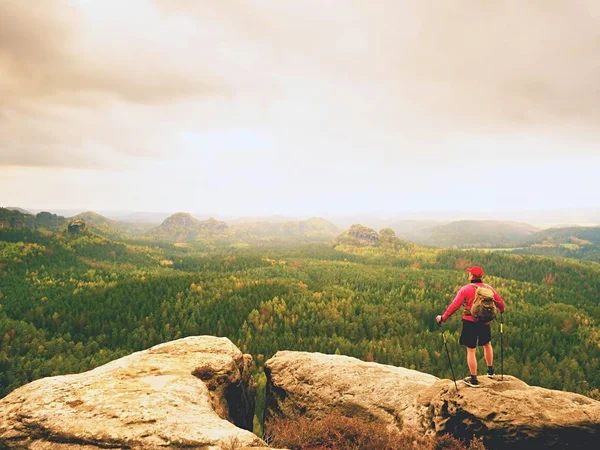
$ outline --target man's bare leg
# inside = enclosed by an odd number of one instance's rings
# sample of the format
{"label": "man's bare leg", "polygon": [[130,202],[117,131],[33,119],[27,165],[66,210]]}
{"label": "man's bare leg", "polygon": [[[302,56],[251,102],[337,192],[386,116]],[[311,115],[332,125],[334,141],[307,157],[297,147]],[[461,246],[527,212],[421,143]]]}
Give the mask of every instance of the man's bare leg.
{"label": "man's bare leg", "polygon": [[477,357],[476,348],[471,348],[467,347],[467,362],[469,370],[471,375],[476,376],[477,374]]}
{"label": "man's bare leg", "polygon": [[484,357],[486,362],[488,366],[489,367],[493,366],[493,348],[491,342],[488,343],[484,345],[483,344]]}

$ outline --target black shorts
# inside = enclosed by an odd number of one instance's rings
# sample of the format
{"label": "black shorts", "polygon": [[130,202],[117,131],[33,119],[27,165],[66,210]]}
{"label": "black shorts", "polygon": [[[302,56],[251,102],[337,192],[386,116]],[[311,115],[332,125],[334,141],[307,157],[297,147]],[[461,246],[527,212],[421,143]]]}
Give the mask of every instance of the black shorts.
{"label": "black shorts", "polygon": [[491,327],[482,322],[473,322],[463,319],[462,322],[462,330],[459,343],[469,348],[476,348],[477,344],[481,346],[488,344],[491,339]]}

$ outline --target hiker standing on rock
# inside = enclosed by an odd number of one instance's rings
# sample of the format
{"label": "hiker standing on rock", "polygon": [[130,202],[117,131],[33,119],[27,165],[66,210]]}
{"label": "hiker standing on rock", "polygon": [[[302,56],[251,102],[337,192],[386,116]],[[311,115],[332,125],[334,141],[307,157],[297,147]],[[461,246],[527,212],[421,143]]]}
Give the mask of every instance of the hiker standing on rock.
{"label": "hiker standing on rock", "polygon": [[[464,310],[462,320],[462,330],[459,343],[467,348],[467,362],[470,373],[470,377],[463,379],[466,384],[473,387],[479,387],[477,376],[477,354],[476,350],[477,344],[483,347],[485,360],[488,366],[487,373],[488,377],[494,377],[493,360],[493,350],[491,342],[491,329],[490,325],[495,315],[496,309],[502,314],[505,309],[505,303],[496,291],[490,286],[483,283],[483,268],[476,266],[467,269],[470,283],[461,288],[454,299],[443,314],[436,317],[438,323],[446,321],[464,304]],[[474,305],[476,297],[478,298]]]}

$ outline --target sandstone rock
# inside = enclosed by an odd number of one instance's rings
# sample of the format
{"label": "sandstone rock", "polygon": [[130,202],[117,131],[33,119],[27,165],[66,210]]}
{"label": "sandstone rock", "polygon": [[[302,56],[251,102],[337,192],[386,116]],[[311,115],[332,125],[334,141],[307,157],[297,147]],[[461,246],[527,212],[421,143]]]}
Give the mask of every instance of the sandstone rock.
{"label": "sandstone rock", "polygon": [[67,228],[70,233],[78,233],[83,232],[86,228],[86,222],[81,219],[76,219],[69,223]]}
{"label": "sandstone rock", "polygon": [[428,409],[422,428],[430,427],[437,434],[450,433],[455,436],[469,438],[473,436],[482,436],[487,449],[584,449],[597,448],[600,438],[600,402],[578,394],[530,386],[514,377],[504,376],[503,381],[479,377],[481,388],[472,388],[459,381],[457,392],[453,383],[447,380],[441,380],[431,387],[419,393],[419,403]]}
{"label": "sandstone rock", "polygon": [[292,418],[298,414],[314,418],[323,418],[336,409],[344,415],[377,421],[401,429],[404,424],[421,425],[420,416],[426,412],[426,407],[416,403],[418,393],[434,385],[438,378],[427,374],[403,368],[362,361],[352,357],[314,353],[286,351],[280,351],[265,363],[265,372],[267,376],[267,402],[265,414],[266,418],[277,417]]}
{"label": "sandstone rock", "polygon": [[335,241],[338,244],[343,244],[365,246],[377,246],[380,240],[380,236],[375,230],[359,224],[353,224],[350,228],[342,233]]}
{"label": "sandstone rock", "polygon": [[412,426],[422,433],[443,435],[447,433],[460,438],[482,437],[487,449],[583,449],[596,448],[600,439],[600,402],[578,394],[529,386],[516,378],[504,375],[503,380],[480,377],[480,388],[471,388],[459,380],[457,391],[452,380],[442,380],[427,374],[403,368],[363,362],[354,358],[316,353],[282,351],[266,362],[265,369],[267,376],[267,403],[266,418],[278,417],[291,419],[298,415],[316,419],[324,417],[335,409],[345,415],[388,424],[400,429],[405,425]]}
{"label": "sandstone rock", "polygon": [[208,336],[186,338],[166,343],[127,356],[85,373],[41,379],[17,389],[0,401],[0,449],[60,450],[88,450],[101,448],[158,449],[176,449],[180,448],[209,450],[228,449],[234,441],[239,447],[258,447],[267,445],[251,432],[241,428],[251,429],[254,405],[254,396],[250,373],[251,356],[242,354],[228,339]]}

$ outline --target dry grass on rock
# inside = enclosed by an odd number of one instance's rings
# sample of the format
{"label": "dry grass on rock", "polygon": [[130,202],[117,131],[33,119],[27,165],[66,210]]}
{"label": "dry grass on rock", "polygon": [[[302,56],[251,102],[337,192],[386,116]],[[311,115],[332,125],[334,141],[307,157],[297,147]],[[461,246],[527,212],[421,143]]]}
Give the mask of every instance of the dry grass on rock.
{"label": "dry grass on rock", "polygon": [[469,444],[447,435],[442,437],[424,436],[413,430],[405,430],[401,432],[389,428],[383,424],[366,422],[362,420],[345,416],[337,412],[333,412],[323,419],[318,420],[301,417],[294,419],[273,419],[268,422],[265,427],[268,431],[265,440],[274,447],[285,448],[292,450],[485,450],[484,446],[480,440],[473,440]]}

